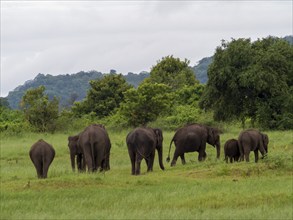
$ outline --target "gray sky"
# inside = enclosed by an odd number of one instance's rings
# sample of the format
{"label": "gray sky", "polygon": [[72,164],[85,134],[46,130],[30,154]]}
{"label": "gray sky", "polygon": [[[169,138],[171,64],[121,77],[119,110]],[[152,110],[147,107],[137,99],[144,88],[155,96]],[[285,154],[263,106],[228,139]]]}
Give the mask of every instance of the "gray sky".
{"label": "gray sky", "polygon": [[144,70],[147,71],[163,57],[169,55],[183,59],[185,58],[191,61],[191,65],[195,65],[202,58],[213,55],[216,47],[220,45],[222,39],[229,41],[233,38],[250,38],[254,40],[270,35],[280,37],[292,35],[292,0],[286,1],[166,1],[65,1],[1,1],[1,96],[5,97],[9,92],[26,81],[32,79],[39,73],[55,75],[95,70],[105,73],[112,69],[124,74],[131,72],[138,73]]}

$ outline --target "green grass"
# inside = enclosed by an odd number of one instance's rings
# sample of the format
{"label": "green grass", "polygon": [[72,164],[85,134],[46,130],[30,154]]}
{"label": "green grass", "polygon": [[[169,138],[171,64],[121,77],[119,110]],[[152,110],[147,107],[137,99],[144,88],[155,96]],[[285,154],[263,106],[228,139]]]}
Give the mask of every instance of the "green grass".
{"label": "green grass", "polygon": [[[236,138],[241,130],[234,127],[225,129],[225,133],[221,134],[221,159],[216,161],[216,151],[212,146],[207,146],[207,160],[201,163],[197,161],[197,152],[186,154],[186,165],[182,165],[179,158],[176,167],[172,167],[164,161],[166,170],[161,172],[156,156],[153,173],[146,173],[146,164],[142,162],[142,175],[138,176],[129,175],[131,170],[125,139],[128,131],[114,132],[109,131],[112,144],[110,161],[111,171],[104,173],[86,174],[73,173],[71,169],[67,144],[67,136],[74,134],[39,134],[29,133],[16,136],[6,136],[1,133],[1,219],[293,219],[293,199],[292,160],[293,146],[292,131],[266,131],[270,139],[268,157],[255,165],[253,152],[251,155],[251,162],[227,164],[223,161],[223,147],[226,140],[230,138]],[[56,151],[56,156],[49,170],[48,179],[40,180],[36,178],[36,171],[28,155],[31,144],[42,138],[53,145]],[[175,132],[164,132],[164,160],[167,156],[170,140]],[[170,151],[173,157],[174,145]]]}

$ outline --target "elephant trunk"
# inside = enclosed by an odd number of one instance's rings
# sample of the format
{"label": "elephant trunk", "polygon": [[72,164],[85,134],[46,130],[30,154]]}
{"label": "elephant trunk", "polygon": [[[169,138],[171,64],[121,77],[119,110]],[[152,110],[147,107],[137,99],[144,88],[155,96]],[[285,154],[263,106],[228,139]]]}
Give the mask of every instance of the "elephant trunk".
{"label": "elephant trunk", "polygon": [[157,148],[159,159],[159,164],[161,169],[164,170],[165,168],[164,167],[162,159],[163,161],[162,148],[162,147],[159,148]]}
{"label": "elephant trunk", "polygon": [[72,170],[75,171],[75,154],[74,153],[70,153],[70,157],[71,161]]}

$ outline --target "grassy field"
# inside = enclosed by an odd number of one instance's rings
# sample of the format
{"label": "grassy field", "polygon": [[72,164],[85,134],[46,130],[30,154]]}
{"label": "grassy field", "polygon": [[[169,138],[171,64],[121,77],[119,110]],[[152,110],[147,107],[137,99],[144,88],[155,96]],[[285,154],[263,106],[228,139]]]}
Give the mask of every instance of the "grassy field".
{"label": "grassy field", "polygon": [[[251,155],[251,162],[246,162],[227,164],[223,161],[223,147],[226,140],[238,136],[240,128],[225,128],[226,132],[221,135],[221,159],[216,161],[216,151],[212,146],[207,146],[207,160],[201,163],[197,161],[197,152],[186,154],[186,165],[182,165],[179,158],[176,167],[171,167],[165,161],[168,152],[169,144],[174,132],[164,132],[164,162],[166,170],[160,171],[156,157],[153,173],[146,173],[146,164],[142,163],[142,175],[138,176],[129,175],[131,170],[125,139],[128,131],[124,130],[120,132],[109,131],[112,144],[110,161],[111,171],[104,173],[86,174],[73,173],[71,169],[67,144],[67,137],[75,133],[65,134],[39,134],[29,133],[16,136],[9,136],[1,135],[1,219],[293,219],[293,184],[292,175],[293,167],[292,163],[293,143],[292,131],[266,131],[270,138],[268,158],[255,164],[253,152]],[[53,145],[56,151],[56,156],[49,170],[48,179],[40,180],[36,178],[36,171],[28,155],[31,145],[41,138]],[[173,157],[174,145],[170,151]]]}

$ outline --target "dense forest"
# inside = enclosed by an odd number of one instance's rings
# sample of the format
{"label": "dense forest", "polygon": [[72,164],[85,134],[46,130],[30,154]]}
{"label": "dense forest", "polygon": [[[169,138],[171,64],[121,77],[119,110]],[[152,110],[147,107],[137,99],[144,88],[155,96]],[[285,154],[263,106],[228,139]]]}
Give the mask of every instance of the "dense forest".
{"label": "dense forest", "polygon": [[[98,120],[100,122],[116,128],[121,127],[145,125],[152,125],[152,123],[163,128],[172,129],[186,123],[195,122],[210,124],[222,121],[228,122],[235,121],[241,122],[244,127],[247,122],[254,126],[271,129],[293,129],[293,47],[290,41],[270,36],[253,42],[248,38],[233,39],[229,42],[223,40],[220,46],[216,48],[215,53],[212,57],[202,59],[196,68],[191,68],[189,59],[181,60],[172,56],[166,56],[153,65],[149,73],[143,72],[139,74],[128,73],[128,75],[117,74],[115,70],[111,70],[109,74],[103,74],[95,71],[66,75],[55,76],[39,74],[34,80],[27,82],[13,91],[8,95],[18,94],[20,100],[15,103],[15,109],[19,104],[20,110],[10,110],[11,104],[7,98],[1,98],[0,108],[1,112],[0,122],[2,122],[0,130],[10,130],[15,131],[26,128],[32,130],[43,132],[74,128],[74,123],[79,127]],[[207,69],[207,83],[203,85],[204,77],[204,69]],[[195,70],[201,74],[201,82],[195,74]]]}

